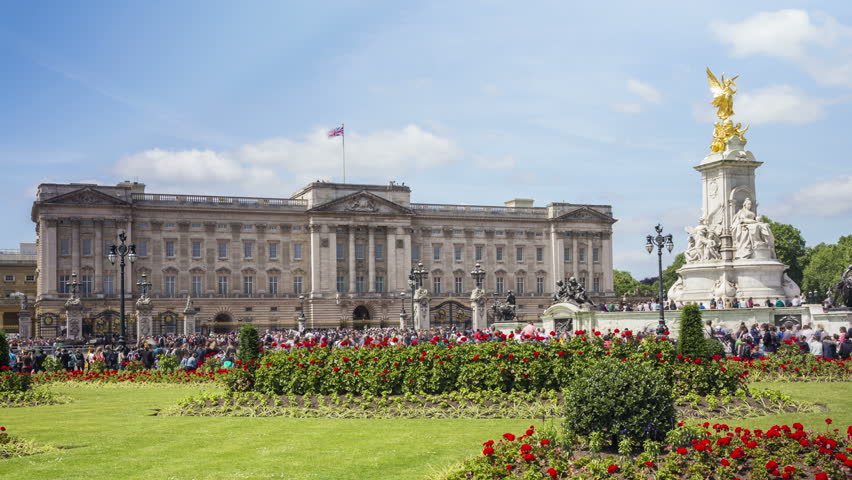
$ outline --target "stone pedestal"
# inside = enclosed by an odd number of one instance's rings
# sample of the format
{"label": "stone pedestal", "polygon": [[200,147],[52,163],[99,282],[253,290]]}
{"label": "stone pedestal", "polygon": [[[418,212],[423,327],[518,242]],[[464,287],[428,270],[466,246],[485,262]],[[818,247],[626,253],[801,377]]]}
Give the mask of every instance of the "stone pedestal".
{"label": "stone pedestal", "polygon": [[184,316],[183,321],[183,335],[194,335],[196,332],[196,312],[192,302],[191,297],[187,296],[187,302],[185,308],[183,312]]}
{"label": "stone pedestal", "polygon": [[486,295],[484,290],[480,288],[475,288],[471,294],[470,301],[471,299],[472,315],[472,327],[474,330],[487,329],[487,312],[485,306]]}
{"label": "stone pedestal", "polygon": [[18,320],[19,318],[19,337],[23,339],[28,339],[32,338],[32,314],[27,310],[23,310],[19,312]]}
{"label": "stone pedestal", "polygon": [[83,307],[78,298],[71,298],[66,303],[66,337],[70,339],[75,339],[82,336],[82,331]]}
{"label": "stone pedestal", "polygon": [[400,313],[400,322],[399,327],[400,329],[404,329],[408,327],[407,323],[408,317],[407,313]]}
{"label": "stone pedestal", "polygon": [[146,338],[152,335],[153,322],[152,317],[153,305],[148,297],[144,297],[139,299],[136,303],[137,337],[137,341],[141,343]]}
{"label": "stone pedestal", "polygon": [[416,290],[414,298],[415,303],[413,317],[414,328],[417,330],[426,330],[430,328],[430,301],[431,299],[428,292],[425,288],[420,288]]}
{"label": "stone pedestal", "polygon": [[668,292],[668,297],[679,302],[708,304],[711,299],[751,299],[762,304],[766,299],[789,298],[800,295],[800,289],[785,273],[787,266],[776,259],[775,240],[768,225],[762,222],[757,212],[755,170],[761,165],[750,151],[745,150],[745,142],[735,136],[728,140],[725,151],[710,153],[695,169],[702,174],[702,214],[697,226],[685,229],[690,235],[685,253],[686,263],[678,272],[679,278]]}

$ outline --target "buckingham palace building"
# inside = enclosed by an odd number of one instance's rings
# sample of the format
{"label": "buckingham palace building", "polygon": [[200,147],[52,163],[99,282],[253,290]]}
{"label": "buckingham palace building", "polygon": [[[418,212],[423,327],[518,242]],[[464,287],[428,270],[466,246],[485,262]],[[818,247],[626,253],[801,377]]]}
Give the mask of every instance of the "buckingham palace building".
{"label": "buckingham palace building", "polygon": [[554,203],[539,208],[529,199],[511,199],[502,206],[484,206],[411,203],[411,189],[404,184],[370,185],[318,182],[306,185],[288,198],[260,198],[207,195],[146,193],[143,183],[124,182],[114,186],[87,184],[40,184],[31,214],[37,230],[37,297],[33,305],[33,335],[63,336],[66,303],[74,278],[83,308],[83,334],[109,334],[118,331],[119,269],[106,256],[122,231],[136,248],[137,260],[126,267],[125,289],[129,331],[134,332],[134,307],[143,274],[150,284],[149,295],[153,309],[153,333],[183,333],[183,312],[195,311],[197,333],[232,331],[248,321],[261,329],[292,329],[303,312],[307,328],[334,327],[399,326],[402,309],[411,312],[410,270],[421,263],[428,274],[422,281],[431,296],[431,326],[470,326],[470,295],[475,282],[470,273],[478,263],[485,272],[484,285],[491,305],[512,290],[516,295],[518,320],[536,319],[549,304],[557,280],[574,276],[584,285],[592,298],[613,297],[612,230],[612,206]]}

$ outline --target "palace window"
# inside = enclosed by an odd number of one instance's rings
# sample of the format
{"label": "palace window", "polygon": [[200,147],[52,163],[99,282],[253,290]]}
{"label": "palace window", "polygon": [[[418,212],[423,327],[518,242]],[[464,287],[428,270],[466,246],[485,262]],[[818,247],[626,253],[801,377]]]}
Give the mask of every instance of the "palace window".
{"label": "palace window", "polygon": [[278,248],[279,244],[276,242],[269,242],[268,247],[269,259],[277,259],[278,257]]}
{"label": "palace window", "polygon": [[298,295],[302,293],[302,284],[303,284],[301,276],[295,276],[293,279],[293,287],[294,293]]}
{"label": "palace window", "polygon": [[461,246],[454,246],[454,259],[457,263],[462,261],[463,247]]}
{"label": "palace window", "polygon": [[93,291],[93,275],[81,275],[81,293],[87,295],[91,294]]}
{"label": "palace window", "polygon": [[220,275],[218,278],[218,295],[228,295],[228,276],[224,275]]}
{"label": "palace window", "polygon": [[294,243],[293,246],[293,253],[294,251],[293,258],[295,260],[301,260],[302,258],[302,244],[300,243]]}
{"label": "palace window", "polygon": [[92,256],[92,239],[90,238],[83,238],[82,241],[82,255],[85,256]]}
{"label": "palace window", "polygon": [[600,249],[598,248],[593,248],[593,263],[597,263],[596,264],[600,263]]}
{"label": "palace window", "polygon": [[600,279],[599,277],[595,277],[593,280],[593,292],[600,292]]}
{"label": "palace window", "polygon": [[228,241],[224,240],[219,240],[217,244],[218,250],[218,258],[222,259],[226,259],[228,256]]}
{"label": "palace window", "polygon": [[31,282],[35,281],[35,275],[26,275],[25,277],[25,281],[27,282]]}
{"label": "palace window", "polygon": [[383,245],[381,244],[376,244],[375,247],[375,260],[379,261],[383,260]]}
{"label": "palace window", "polygon": [[441,293],[441,277],[433,277],[433,293],[437,295]]}
{"label": "palace window", "polygon": [[344,277],[342,276],[337,276],[336,279],[336,289],[338,293],[342,293],[345,291],[344,288]]}
{"label": "palace window", "polygon": [[195,258],[200,258],[202,255],[202,242],[199,240],[193,240],[191,245],[192,253],[192,257]]}
{"label": "palace window", "polygon": [[519,294],[523,294],[525,291],[525,278],[523,277],[519,277],[517,278],[516,279],[516,291],[515,293]]}
{"label": "palace window", "polygon": [[202,294],[202,276],[192,276],[191,281],[191,291],[193,295],[198,296]]}
{"label": "palace window", "polygon": [[504,259],[504,247],[500,246],[496,247],[496,261],[501,263]]}
{"label": "palace window", "polygon": [[384,292],[384,277],[382,276],[377,276],[375,279],[375,291],[378,292]]}
{"label": "palace window", "polygon": [[357,243],[355,246],[355,254],[356,260],[364,260],[365,258],[365,245],[361,243]]}
{"label": "palace window", "polygon": [[536,247],[536,262],[543,262],[543,251],[544,251],[543,247]]}
{"label": "palace window", "polygon": [[364,291],[364,277],[362,276],[356,276],[356,293],[363,293]]}
{"label": "palace window", "polygon": [[278,295],[278,290],[279,278],[280,277],[272,275],[274,276],[269,276],[268,283],[269,283],[268,288],[268,293],[274,295]]}
{"label": "palace window", "polygon": [[253,289],[254,277],[252,276],[244,276],[243,279],[243,293],[246,294],[251,294],[253,293]]}
{"label": "palace window", "polygon": [[253,248],[254,244],[251,242],[244,242],[244,258],[248,259],[253,258]]}
{"label": "palace window", "polygon": [[336,246],[336,256],[337,260],[344,260],[345,258],[345,253],[344,244],[342,243],[337,243]]}
{"label": "palace window", "polygon": [[504,293],[504,278],[502,277],[497,277],[496,280],[496,291],[499,295],[500,294]]}
{"label": "palace window", "polygon": [[61,294],[65,294],[70,292],[70,287],[68,284],[71,280],[71,275],[59,275],[58,278],[57,292]]}
{"label": "palace window", "polygon": [[176,278],[172,275],[164,276],[164,292],[166,295],[173,296],[175,295],[175,282]]}
{"label": "palace window", "polygon": [[516,261],[521,264],[524,260],[524,247],[520,246],[516,248]]}
{"label": "palace window", "polygon": [[166,241],[165,242],[165,256],[168,257],[175,257],[175,242],[172,240],[168,240]]}
{"label": "palace window", "polygon": [[418,245],[412,245],[411,248],[411,259],[414,260],[420,260],[420,246]]}
{"label": "palace window", "polygon": [[6,274],[4,277],[4,281],[9,282],[14,282],[15,278],[14,275],[10,274]]}
{"label": "palace window", "polygon": [[66,238],[61,238],[59,244],[60,249],[59,247],[60,256],[69,256],[70,254],[70,239]]}
{"label": "palace window", "polygon": [[586,263],[586,248],[581,246],[578,250],[578,257],[579,263]]}
{"label": "palace window", "polygon": [[433,260],[436,261],[440,261],[441,259],[441,246],[433,246]]}
{"label": "palace window", "polygon": [[585,276],[581,276],[580,281],[581,285],[585,290],[586,286],[586,278]]}
{"label": "palace window", "polygon": [[111,275],[107,275],[103,277],[103,290],[105,295],[114,295],[115,291],[114,286],[114,277]]}
{"label": "palace window", "polygon": [[[148,257],[148,242],[146,238],[137,242],[137,255],[141,257]],[[109,253],[109,248],[105,248],[105,252]]]}
{"label": "palace window", "polygon": [[479,262],[482,261],[483,257],[483,253],[484,247],[482,246],[476,246],[475,249],[475,261]]}
{"label": "palace window", "polygon": [[572,248],[570,247],[565,247],[563,251],[564,259],[564,263],[571,263],[572,261]]}
{"label": "palace window", "polygon": [[457,276],[455,277],[454,278],[454,290],[455,294],[462,294],[464,290],[463,289],[463,277]]}
{"label": "palace window", "polygon": [[536,293],[539,294],[543,294],[544,292],[544,278],[540,277],[536,277]]}

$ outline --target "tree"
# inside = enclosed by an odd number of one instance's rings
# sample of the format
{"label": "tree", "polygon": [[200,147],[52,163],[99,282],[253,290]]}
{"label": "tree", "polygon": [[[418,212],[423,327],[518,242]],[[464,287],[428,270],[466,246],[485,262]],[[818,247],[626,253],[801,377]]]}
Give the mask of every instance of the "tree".
{"label": "tree", "polygon": [[800,230],[788,224],[784,224],[773,221],[764,215],[762,221],[769,224],[771,232],[775,238],[775,246],[777,259],[789,267],[788,274],[793,281],[799,285],[803,284],[803,272],[807,256],[806,242],[802,236]]}
{"label": "tree", "polygon": [[680,331],[677,346],[677,353],[685,357],[696,358],[702,358],[707,356],[707,349],[703,333],[702,319],[702,315],[698,306],[694,305],[685,305],[681,311],[680,320]]}
{"label": "tree", "polygon": [[634,279],[630,273],[626,271],[614,270],[613,273],[614,289],[616,296],[622,296],[628,293],[633,294],[634,291],[638,282]]}
{"label": "tree", "polygon": [[838,244],[827,244],[822,243],[810,250],[806,257],[808,261],[803,271],[802,291],[806,292],[814,290],[818,291],[821,297],[829,289],[833,289],[848,266],[852,264],[852,235],[840,237]]}
{"label": "tree", "polygon": [[[671,287],[676,281],[678,277],[677,270],[681,268],[686,263],[684,253],[676,255],[671,265],[664,269],[662,273],[664,292],[665,296]],[[639,288],[643,295],[655,297],[659,295],[659,287],[658,276],[644,278],[640,283],[646,288]]]}

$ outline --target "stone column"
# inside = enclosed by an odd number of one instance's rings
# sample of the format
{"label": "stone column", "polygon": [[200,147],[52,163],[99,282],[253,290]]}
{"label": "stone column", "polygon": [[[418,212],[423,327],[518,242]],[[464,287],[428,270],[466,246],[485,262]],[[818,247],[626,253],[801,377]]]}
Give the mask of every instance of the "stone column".
{"label": "stone column", "polygon": [[57,295],[57,260],[58,256],[57,245],[57,219],[42,219],[39,226],[40,228],[38,258],[38,279],[39,285],[38,292],[39,296],[50,295]]}
{"label": "stone column", "polygon": [[[368,259],[368,292],[375,292],[375,281],[376,277],[375,268],[375,227],[367,226],[368,232],[368,253],[367,251]],[[386,248],[385,257],[390,255],[389,249]]]}
{"label": "stone column", "polygon": [[311,293],[321,291],[321,281],[322,269],[320,263],[321,259],[320,248],[321,243],[320,234],[321,226],[316,224],[311,224],[309,227],[311,231],[310,236],[310,269]]}
{"label": "stone column", "polygon": [[578,255],[579,251],[578,244],[576,236],[578,232],[571,232],[572,240],[572,262],[573,276],[578,278],[579,272],[579,260]]}
{"label": "stone column", "polygon": [[95,272],[94,279],[93,292],[97,294],[103,293],[104,259],[105,254],[103,250],[103,219],[93,219],[94,235],[93,245],[94,265]]}
{"label": "stone column", "polygon": [[[135,283],[134,280],[134,268],[132,262],[131,264],[128,259],[125,271],[125,295],[132,298]],[[130,218],[126,218],[125,221],[126,227],[125,231],[128,239],[127,244],[134,244],[132,233],[132,222]],[[164,256],[164,251],[162,253]]]}
{"label": "stone column", "polygon": [[147,337],[151,336],[153,323],[152,317],[153,305],[149,298],[146,295],[137,299],[135,311],[137,319],[137,343],[141,343]]}
{"label": "stone column", "polygon": [[414,300],[415,300],[413,317],[414,323],[414,328],[417,330],[428,330],[430,327],[430,297],[428,291],[424,288],[420,288],[416,290]]}
{"label": "stone column", "polygon": [[411,234],[410,230],[403,233],[403,257],[397,267],[400,272],[400,279],[402,283],[398,284],[396,289],[408,291],[408,275],[412,267],[411,252]]}
{"label": "stone column", "polygon": [[355,226],[351,225],[349,227],[349,257],[348,261],[349,265],[349,290],[348,288],[349,293],[354,293],[356,290],[356,271],[355,248]]}
{"label": "stone column", "polygon": [[337,263],[337,225],[330,225],[328,228],[328,255],[324,257],[325,261],[325,269],[328,273],[329,278],[329,282],[327,287],[327,291],[332,292],[336,292]]}
{"label": "stone column", "polygon": [[28,339],[32,338],[32,315],[30,311],[23,307],[18,316],[19,324],[19,337],[23,339]]}
{"label": "stone column", "polygon": [[472,309],[472,328],[475,330],[487,328],[487,316],[485,307],[486,295],[485,291],[480,288],[474,288],[470,297]]}
{"label": "stone column", "polygon": [[71,244],[72,271],[81,274],[81,260],[80,255],[81,251],[80,242],[80,219],[71,219],[71,229],[72,233]]}
{"label": "stone column", "polygon": [[83,307],[79,297],[72,297],[65,303],[66,315],[66,337],[70,339],[74,339],[82,336],[82,317]]}
{"label": "stone column", "polygon": [[397,268],[396,245],[397,231],[400,227],[387,227],[386,251],[387,251],[386,257],[387,273],[385,291],[392,292],[397,290],[398,279],[397,278],[398,272]]}
{"label": "stone column", "polygon": [[191,297],[187,296],[187,302],[184,311],[184,335],[190,335],[195,334],[196,330],[196,312],[194,307],[192,303]]}
{"label": "stone column", "polygon": [[612,241],[610,233],[604,233],[601,247],[602,249],[601,264],[603,271],[603,281],[602,290],[605,292],[614,292],[613,264],[612,255]]}

